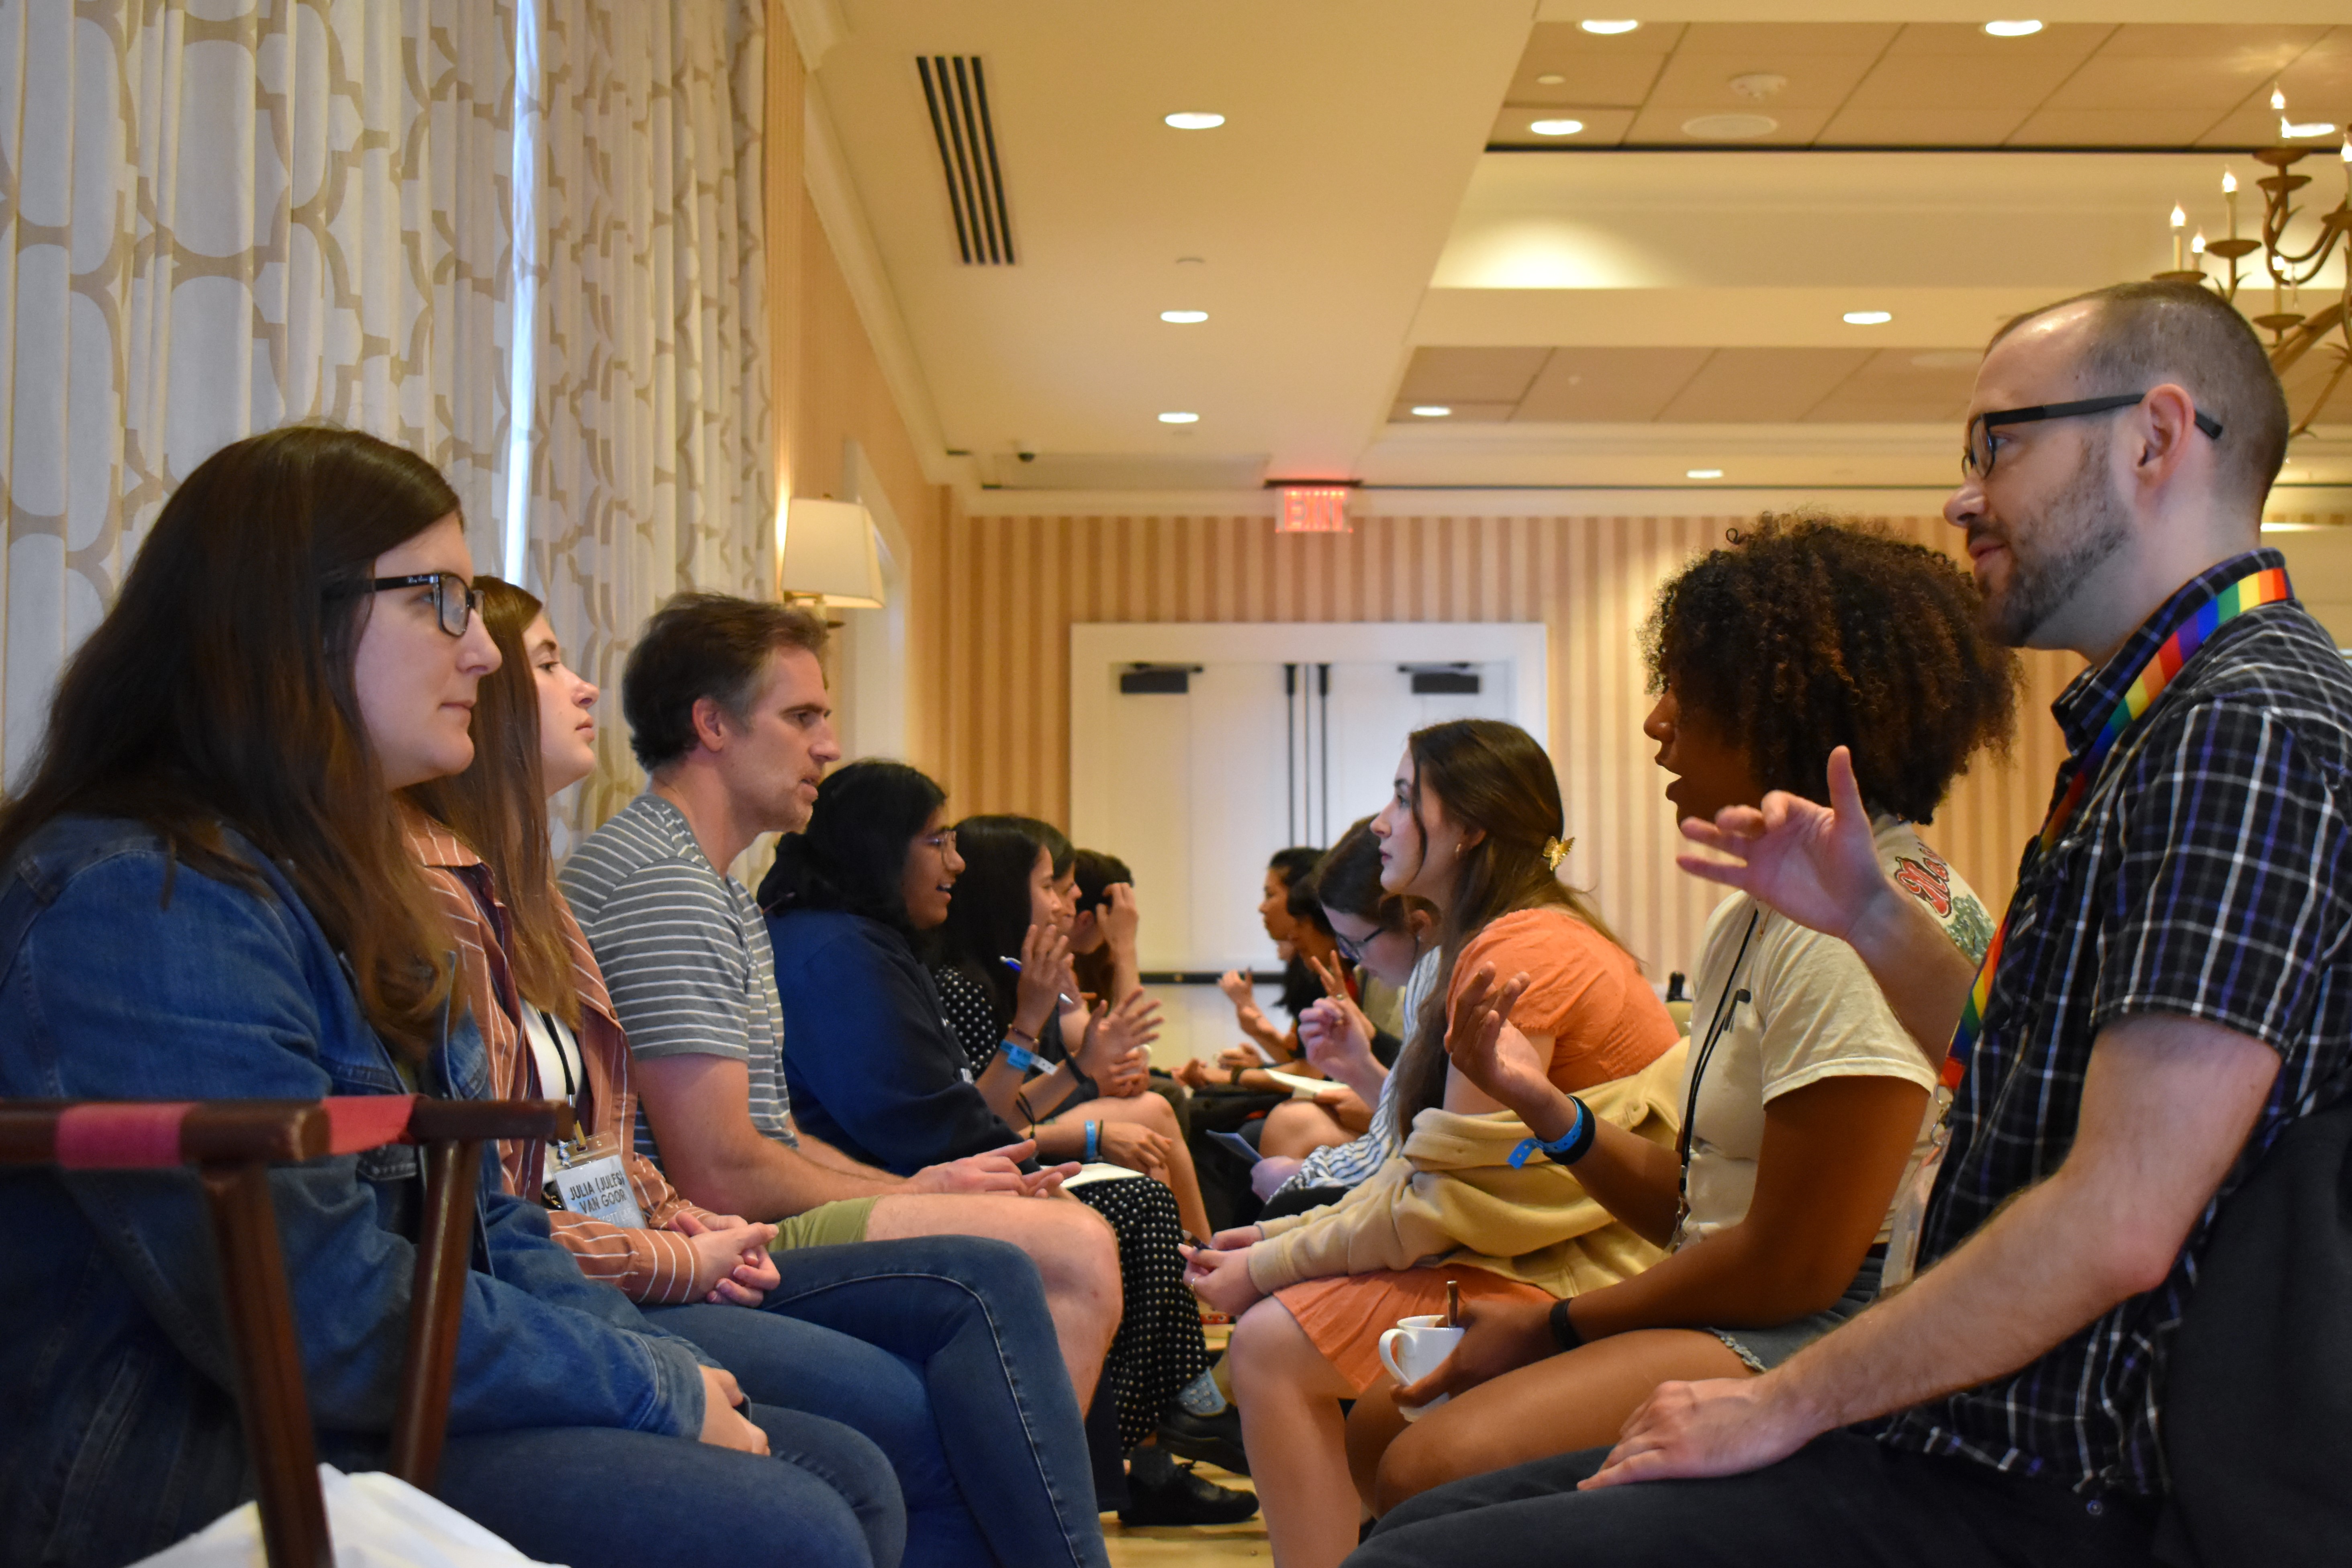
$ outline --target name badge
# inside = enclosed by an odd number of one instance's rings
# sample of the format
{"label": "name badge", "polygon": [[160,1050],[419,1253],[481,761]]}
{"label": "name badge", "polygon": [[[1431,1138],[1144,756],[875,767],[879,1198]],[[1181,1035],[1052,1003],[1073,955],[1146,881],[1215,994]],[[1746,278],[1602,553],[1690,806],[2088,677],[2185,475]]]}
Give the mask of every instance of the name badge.
{"label": "name badge", "polygon": [[553,1184],[562,1208],[624,1228],[644,1228],[645,1220],[625,1171],[617,1138],[608,1134],[568,1145],[555,1152]]}

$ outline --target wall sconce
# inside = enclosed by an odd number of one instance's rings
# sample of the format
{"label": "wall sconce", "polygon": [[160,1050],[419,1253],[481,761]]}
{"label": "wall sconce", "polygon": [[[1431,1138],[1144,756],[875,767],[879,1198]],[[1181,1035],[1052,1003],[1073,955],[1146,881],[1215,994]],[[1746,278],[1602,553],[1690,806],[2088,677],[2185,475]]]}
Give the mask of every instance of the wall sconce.
{"label": "wall sconce", "polygon": [[884,584],[870,513],[858,503],[810,498],[792,498],[787,504],[779,569],[780,585],[786,600],[815,600],[825,609],[884,607]]}

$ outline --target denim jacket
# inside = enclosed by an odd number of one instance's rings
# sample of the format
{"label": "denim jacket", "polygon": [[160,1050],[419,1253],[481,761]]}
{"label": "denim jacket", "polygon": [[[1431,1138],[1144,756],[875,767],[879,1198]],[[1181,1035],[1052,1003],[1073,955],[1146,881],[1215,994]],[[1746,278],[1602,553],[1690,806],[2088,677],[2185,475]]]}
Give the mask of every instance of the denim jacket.
{"label": "denim jacket", "polygon": [[[0,1168],[0,1563],[110,1565],[142,1556],[194,1530],[253,1491],[234,1398],[235,1369],[202,1193],[192,1171],[90,1173]],[[0,1098],[135,1099],[282,1098],[406,1092],[388,1049],[364,1021],[343,964],[286,879],[240,838],[230,842],[258,868],[268,897],[171,865],[157,837],[137,823],[64,817],[38,829],[0,876]],[[486,1168],[474,1269],[467,1280],[449,1423],[452,1433],[559,1426],[614,1426],[695,1438],[704,1417],[700,1352],[646,1322],[620,1293],[588,1280],[551,1236],[540,1205],[503,1195],[494,1168]],[[381,1467],[404,1351],[422,1170],[415,1148],[398,1146],[275,1170],[271,1185],[321,1458],[348,1468]],[[481,1096],[488,1075],[478,1032],[461,1016],[421,1075],[425,1091]]]}

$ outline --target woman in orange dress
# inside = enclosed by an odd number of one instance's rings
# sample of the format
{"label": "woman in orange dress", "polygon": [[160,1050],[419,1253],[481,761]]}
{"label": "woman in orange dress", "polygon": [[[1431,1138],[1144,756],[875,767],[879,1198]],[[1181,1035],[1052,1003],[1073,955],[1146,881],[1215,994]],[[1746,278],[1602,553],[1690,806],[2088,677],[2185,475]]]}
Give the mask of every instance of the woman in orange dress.
{"label": "woman in orange dress", "polygon": [[1558,879],[1565,818],[1555,774],[1542,747],[1516,725],[1470,719],[1430,727],[1410,738],[1391,799],[1372,826],[1381,841],[1382,887],[1436,905],[1442,919],[1440,970],[1398,1063],[1401,1125],[1410,1128],[1402,1152],[1339,1205],[1218,1236],[1215,1248],[1192,1255],[1191,1279],[1202,1300],[1238,1317],[1230,1361],[1253,1471],[1277,1563],[1285,1568],[1331,1568],[1355,1545],[1360,1512],[1347,1462],[1340,1405],[1375,1384],[1379,1334],[1406,1316],[1443,1311],[1449,1280],[1465,1300],[1549,1300],[1617,1281],[1655,1261],[1659,1251],[1586,1197],[1570,1174],[1547,1161],[1511,1163],[1526,1126],[1449,1068],[1443,1043],[1453,992],[1483,968],[1530,976],[1514,1021],[1549,1061],[1549,1078],[1624,1130],[1663,1142],[1673,1138],[1678,1031],[1635,964],[1579,895]]}

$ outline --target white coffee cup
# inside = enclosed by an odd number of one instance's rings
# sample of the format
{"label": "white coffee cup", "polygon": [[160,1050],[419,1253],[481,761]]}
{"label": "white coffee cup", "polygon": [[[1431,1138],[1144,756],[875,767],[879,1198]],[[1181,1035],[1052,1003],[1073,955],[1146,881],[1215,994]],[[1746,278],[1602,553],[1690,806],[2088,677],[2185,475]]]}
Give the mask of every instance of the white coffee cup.
{"label": "white coffee cup", "polygon": [[[1377,1350],[1382,1365],[1401,1385],[1413,1383],[1432,1373],[1448,1358],[1465,1331],[1461,1328],[1443,1326],[1442,1314],[1404,1317],[1397,1326],[1381,1333]],[[1442,1394],[1420,1406],[1397,1405],[1398,1411],[1410,1422],[1446,1401],[1451,1395]]]}

